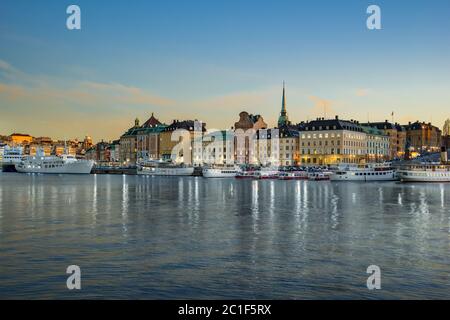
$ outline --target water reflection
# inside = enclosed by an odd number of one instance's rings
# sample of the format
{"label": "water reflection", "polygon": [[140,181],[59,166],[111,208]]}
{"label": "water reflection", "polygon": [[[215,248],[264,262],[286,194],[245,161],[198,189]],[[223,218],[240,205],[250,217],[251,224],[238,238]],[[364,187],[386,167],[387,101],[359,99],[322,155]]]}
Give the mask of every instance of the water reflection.
{"label": "water reflection", "polygon": [[386,298],[450,298],[448,278],[450,261],[448,256],[450,223],[450,210],[446,201],[450,192],[449,185],[407,185],[395,183],[345,183],[298,181],[241,181],[232,179],[168,178],[125,176],[47,176],[0,174],[0,297],[55,297],[64,298],[69,296],[60,281],[60,270],[74,261],[83,266],[89,280],[83,290],[82,297],[139,298],[334,298],[361,298],[374,297],[364,287],[361,277],[368,265],[374,263],[390,271],[383,290],[375,297]]}

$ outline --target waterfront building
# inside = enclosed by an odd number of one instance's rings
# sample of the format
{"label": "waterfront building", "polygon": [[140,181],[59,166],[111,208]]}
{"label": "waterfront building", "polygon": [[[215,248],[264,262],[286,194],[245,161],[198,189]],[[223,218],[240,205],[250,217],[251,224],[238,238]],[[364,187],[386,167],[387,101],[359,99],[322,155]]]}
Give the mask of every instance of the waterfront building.
{"label": "waterfront building", "polygon": [[85,136],[85,137],[82,143],[82,149],[86,151],[87,150],[93,146],[93,141],[91,137],[89,136]]}
{"label": "waterfront building", "polygon": [[126,165],[132,165],[136,164],[137,158],[137,132],[140,127],[139,123],[139,119],[136,118],[134,126],[127,130],[120,138],[120,162]]}
{"label": "waterfront building", "polygon": [[365,160],[367,149],[367,136],[357,121],[347,121],[339,119],[337,115],[334,119],[317,118],[316,120],[300,124],[300,161],[302,165],[323,165],[345,163],[358,163]]}
{"label": "waterfront building", "polygon": [[442,139],[442,146],[444,147],[448,150],[450,150],[450,135],[446,135],[448,136],[443,136]]}
{"label": "waterfront building", "polygon": [[[159,140],[160,157],[165,160],[169,160],[170,159],[178,163],[184,163],[189,165],[198,164],[194,163],[194,159],[200,159],[193,154],[195,150],[198,150],[198,147],[194,146],[194,142],[199,143],[199,140],[206,131],[206,124],[196,120],[183,120],[185,121],[174,120],[170,125],[164,128],[159,134],[160,139]],[[189,150],[189,154],[185,154],[185,150]]]}
{"label": "waterfront building", "polygon": [[366,152],[366,162],[378,162],[387,161],[391,159],[391,153],[392,151],[390,147],[390,136],[375,127],[369,126],[361,126],[363,130],[366,134],[367,147]]}
{"label": "waterfront building", "polygon": [[298,126],[287,125],[283,125],[278,128],[279,132],[279,160],[280,165],[285,166],[291,166],[300,165],[300,159],[299,130]]}
{"label": "waterfront building", "polygon": [[53,150],[53,140],[49,137],[38,137],[33,139],[33,142],[28,145],[25,150],[26,154],[28,154],[32,156],[35,156],[38,150],[42,151],[45,156],[49,156],[52,154]]}
{"label": "waterfront building", "polygon": [[20,144],[25,145],[29,144],[33,141],[33,137],[28,134],[14,133],[10,135],[10,140],[13,145],[18,145]]}
{"label": "waterfront building", "polygon": [[3,143],[0,142],[0,165],[3,161],[3,157],[5,148],[7,145]]}
{"label": "waterfront building", "polygon": [[146,158],[155,160],[160,158],[160,139],[159,135],[167,126],[154,117],[153,112],[151,116],[137,131],[137,136],[136,143],[137,155],[138,159],[142,159]]}
{"label": "waterfront building", "polygon": [[383,131],[387,135],[389,136],[389,144],[390,148],[389,155],[389,159],[403,158],[405,156],[406,140],[406,129],[398,123],[391,123],[386,120],[383,122],[373,122],[361,124],[364,126],[368,126],[376,128]]}
{"label": "waterfront building", "polygon": [[406,137],[407,143],[409,147],[409,151],[412,155],[416,154],[420,154],[428,152],[439,152],[441,147],[442,133],[440,129],[434,126],[430,123],[416,121],[413,123],[409,122],[409,124],[405,126],[406,130]]}
{"label": "waterfront building", "polygon": [[257,138],[256,135],[258,130],[265,130],[268,126],[261,115],[253,115],[243,110],[239,115],[239,119],[234,125],[235,136],[234,147],[234,156],[236,160],[237,164],[252,164],[257,162],[257,156],[255,143]]}
{"label": "waterfront building", "polygon": [[109,148],[110,152],[110,161],[116,163],[120,162],[120,140],[115,140],[110,144]]}
{"label": "waterfront building", "polygon": [[218,130],[216,131],[209,131],[195,141],[199,142],[201,143],[194,144],[194,163],[195,165],[212,164],[234,164],[234,130]]}

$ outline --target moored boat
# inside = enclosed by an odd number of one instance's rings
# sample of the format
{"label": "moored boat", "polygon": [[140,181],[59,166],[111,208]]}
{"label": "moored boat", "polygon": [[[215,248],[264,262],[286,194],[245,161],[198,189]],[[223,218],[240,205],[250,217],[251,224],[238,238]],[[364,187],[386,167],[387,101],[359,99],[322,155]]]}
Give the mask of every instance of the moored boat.
{"label": "moored boat", "polygon": [[236,176],[237,179],[252,179],[257,178],[258,171],[252,170],[245,170],[238,172]]}
{"label": "moored boat", "polygon": [[89,160],[79,160],[74,155],[64,154],[60,156],[44,156],[40,153],[35,156],[31,156],[25,157],[20,163],[15,165],[15,169],[20,173],[56,174],[90,174],[95,161]]}
{"label": "moored boat", "polygon": [[163,176],[192,176],[194,172],[194,167],[183,164],[178,164],[166,161],[158,160],[150,160],[139,163],[137,166],[137,174],[140,175]]}
{"label": "moored boat", "polygon": [[307,171],[283,171],[285,172],[280,172],[278,175],[278,179],[281,180],[308,180],[308,175]]}
{"label": "moored boat", "polygon": [[8,172],[15,172],[17,171],[15,167],[15,166],[21,162],[23,157],[23,147],[14,147],[5,146],[3,149],[1,165],[1,171]]}
{"label": "moored boat", "polygon": [[395,168],[394,168],[389,164],[386,163],[382,164],[375,163],[373,164],[368,164],[352,166],[347,165],[345,166],[340,166],[332,170],[331,179],[333,181],[365,181],[363,182],[372,181],[393,181],[398,180]]}
{"label": "moored boat", "polygon": [[262,180],[271,179],[278,179],[279,175],[279,171],[278,168],[270,167],[265,167],[263,168],[262,168],[257,172],[256,177],[258,179],[264,179]]}
{"label": "moored boat", "polygon": [[206,167],[202,169],[202,171],[203,177],[208,178],[229,178],[236,177],[239,172],[238,168],[234,166],[214,166],[212,167]]}
{"label": "moored boat", "polygon": [[319,171],[314,171],[316,172],[312,172],[308,173],[308,180],[313,181],[329,181],[330,179],[330,175],[325,172]]}
{"label": "moored boat", "polygon": [[405,182],[450,182],[450,165],[424,164],[419,164],[415,165],[410,165],[401,167],[398,171],[398,174],[400,181]]}

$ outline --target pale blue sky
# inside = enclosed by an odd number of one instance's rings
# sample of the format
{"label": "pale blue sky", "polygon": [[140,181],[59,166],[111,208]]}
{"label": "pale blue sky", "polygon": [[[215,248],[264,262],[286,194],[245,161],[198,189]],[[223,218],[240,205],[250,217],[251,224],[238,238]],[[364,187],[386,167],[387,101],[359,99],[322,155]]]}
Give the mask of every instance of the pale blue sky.
{"label": "pale blue sky", "polygon": [[[241,110],[262,114],[268,123],[274,125],[280,108],[282,80],[287,82],[287,108],[292,121],[298,122],[324,115],[324,104],[327,115],[375,121],[389,118],[393,110],[397,121],[432,120],[440,127],[449,116],[450,86],[450,2],[446,0],[386,1],[347,0],[343,1],[256,0],[128,1],[119,0],[45,1],[1,0],[0,8],[0,134],[9,134],[13,131],[27,132],[35,136],[48,135],[58,138],[91,135],[97,140],[117,138],[138,116],[143,122],[153,111],[164,123],[176,118],[197,118],[207,122],[208,127],[224,128],[232,126]],[[79,4],[82,12],[82,31],[66,30],[66,9],[69,4]],[[382,31],[369,31],[366,27],[366,10],[369,4],[378,4],[382,11]]]}

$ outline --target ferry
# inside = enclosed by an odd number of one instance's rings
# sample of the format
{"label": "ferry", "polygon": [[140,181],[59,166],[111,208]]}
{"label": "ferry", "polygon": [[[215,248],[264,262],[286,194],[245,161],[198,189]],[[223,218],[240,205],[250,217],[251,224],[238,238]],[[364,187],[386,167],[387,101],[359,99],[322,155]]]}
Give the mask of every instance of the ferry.
{"label": "ferry", "polygon": [[365,181],[363,182],[372,181],[393,181],[398,180],[398,175],[397,177],[396,170],[389,164],[377,164],[370,164],[351,166],[339,167],[332,170],[331,179],[333,181]]}
{"label": "ferry", "polygon": [[261,168],[256,174],[255,178],[260,179],[266,180],[267,179],[278,179],[279,175],[279,171],[278,168],[274,167],[263,167],[265,168]]}
{"label": "ferry", "polygon": [[51,174],[90,174],[91,171],[94,164],[94,160],[79,160],[74,155],[64,154],[60,156],[44,156],[42,152],[37,152],[37,156],[30,156],[24,157],[20,163],[15,165],[16,171],[20,173],[28,173]]}
{"label": "ferry", "polygon": [[413,164],[402,166],[398,171],[398,175],[401,182],[450,182],[450,165],[448,162],[448,157],[447,152],[444,148],[441,153],[441,163],[427,163]]}
{"label": "ferry", "polygon": [[306,171],[283,171],[278,174],[278,179],[281,180],[308,180],[308,172]]}
{"label": "ferry", "polygon": [[308,180],[313,181],[329,181],[330,179],[330,174],[326,172],[322,171],[314,171],[309,173],[308,174]]}
{"label": "ferry", "polygon": [[244,171],[239,171],[236,176],[237,179],[253,179],[257,178],[258,174],[259,171],[253,170],[242,170]]}
{"label": "ferry", "polygon": [[194,167],[183,164],[177,164],[169,161],[159,160],[147,160],[142,162],[137,165],[137,174],[140,175],[163,176],[192,176],[194,172]]}
{"label": "ferry", "polygon": [[202,169],[202,173],[203,177],[208,178],[229,178],[236,177],[239,172],[239,169],[232,165],[233,166],[220,166],[206,167]]}
{"label": "ferry", "polygon": [[22,161],[23,155],[23,147],[13,147],[5,146],[3,149],[2,164],[1,162],[2,167],[2,171],[7,172],[16,172],[15,165],[20,163]]}

